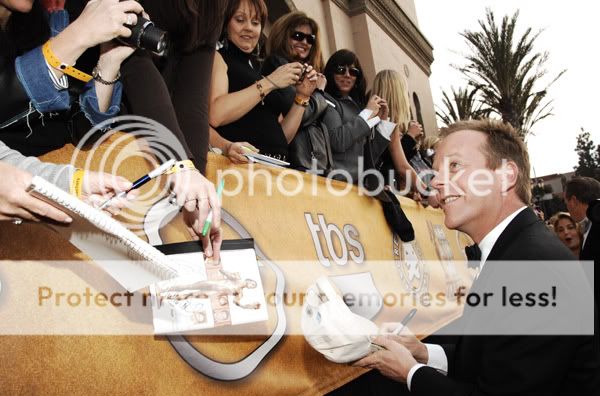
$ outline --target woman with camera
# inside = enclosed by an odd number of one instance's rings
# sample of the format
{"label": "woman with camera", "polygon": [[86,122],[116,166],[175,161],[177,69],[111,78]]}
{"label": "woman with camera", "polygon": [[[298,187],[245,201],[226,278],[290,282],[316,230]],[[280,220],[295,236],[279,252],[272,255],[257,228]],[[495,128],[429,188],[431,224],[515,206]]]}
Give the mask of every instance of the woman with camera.
{"label": "woman with camera", "polygon": [[292,62],[299,62],[303,64],[306,71],[302,84],[277,90],[266,99],[265,103],[276,116],[287,114],[295,105],[306,107],[296,134],[289,146],[291,167],[302,170],[312,169],[320,174],[324,174],[331,170],[333,164],[327,130],[322,121],[322,115],[327,109],[327,103],[323,91],[326,85],[326,80],[322,72],[324,66],[320,44],[320,34],[318,24],[301,11],[295,11],[282,16],[273,24],[266,45],[267,57],[262,67],[262,74],[266,75],[280,66]]}
{"label": "woman with camera", "polygon": [[[4,93],[0,99],[0,140],[26,155],[40,155],[62,146],[88,131],[90,127],[118,114],[121,97],[121,86],[118,80],[120,64],[134,51],[130,47],[117,44],[112,39],[131,35],[131,31],[125,24],[136,24],[136,14],[144,12],[137,1],[95,0],[88,3],[79,17],[69,24],[69,14],[64,9],[47,14],[38,0],[0,0],[0,80]],[[99,45],[99,59],[91,75],[74,65],[86,50]]]}
{"label": "woman with camera", "polygon": [[[298,84],[304,66],[298,62],[292,62],[281,66],[264,78],[261,74],[258,59],[258,44],[267,15],[267,8],[263,0],[232,0],[227,10],[223,30],[223,46],[217,53],[213,67],[209,112],[210,125],[215,129],[211,131],[210,141],[211,145],[218,148],[235,163],[245,162],[244,150],[257,148],[263,154],[284,160],[288,159],[288,145],[295,135],[304,111],[304,106],[296,105],[279,120],[279,114],[275,114],[266,104],[266,99],[274,90]],[[314,72],[310,72],[298,87],[305,96],[310,96],[312,89],[310,79],[314,77]]]}

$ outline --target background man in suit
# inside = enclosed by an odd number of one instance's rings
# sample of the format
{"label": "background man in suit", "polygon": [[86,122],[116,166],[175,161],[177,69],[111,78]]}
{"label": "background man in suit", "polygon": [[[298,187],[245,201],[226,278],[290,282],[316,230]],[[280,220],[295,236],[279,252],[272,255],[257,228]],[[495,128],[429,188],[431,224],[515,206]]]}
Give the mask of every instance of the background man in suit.
{"label": "background man in suit", "polygon": [[[596,264],[600,262],[600,222],[594,221],[587,216],[588,208],[593,201],[600,199],[600,182],[590,177],[575,177],[567,183],[564,200],[568,210],[573,219],[577,222],[583,235],[581,251],[579,258],[582,260],[591,260]],[[600,300],[600,288],[596,284],[594,292],[596,303]]]}
{"label": "background man in suit", "polygon": [[573,219],[580,224],[583,235],[582,250],[581,248],[580,259],[585,260],[598,260],[600,257],[600,224],[594,224],[586,215],[590,203],[594,200],[600,199],[600,182],[590,177],[575,177],[568,182],[566,186],[565,197],[565,202],[568,210]]}
{"label": "background man in suit", "polygon": [[[527,206],[530,202],[529,161],[525,145],[510,126],[491,120],[457,122],[441,132],[442,141],[437,146],[434,168],[438,173],[432,181],[445,214],[445,226],[467,233],[479,246],[481,253],[480,273],[471,290],[490,284],[490,279],[498,276],[515,277],[513,273],[507,274],[499,260],[570,260],[572,255]],[[484,395],[523,395],[527,394],[562,395],[570,394],[587,395],[600,395],[600,359],[597,339],[591,336],[540,336],[502,335],[512,324],[509,318],[488,316],[483,319],[492,321],[491,325],[503,329],[493,335],[459,335],[457,344],[450,346],[439,346],[423,344],[412,335],[378,337],[374,342],[386,348],[360,360],[355,365],[378,369],[383,375],[407,384],[411,394],[428,395]],[[468,304],[460,321],[465,322],[465,318],[481,320],[481,313],[469,309]],[[528,268],[525,264],[523,279],[535,279],[535,274],[527,274]]]}

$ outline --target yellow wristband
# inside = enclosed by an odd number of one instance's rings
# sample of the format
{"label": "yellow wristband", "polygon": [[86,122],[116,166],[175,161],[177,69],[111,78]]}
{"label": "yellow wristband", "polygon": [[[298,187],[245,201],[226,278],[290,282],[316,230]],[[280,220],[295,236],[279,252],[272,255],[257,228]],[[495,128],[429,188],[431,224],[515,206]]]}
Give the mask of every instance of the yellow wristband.
{"label": "yellow wristband", "polygon": [[50,47],[50,39],[42,46],[42,52],[46,60],[50,66],[72,77],[87,83],[89,81],[92,79],[92,76],[77,69],[60,61],[53,52]]}
{"label": "yellow wristband", "polygon": [[186,170],[197,170],[195,166],[191,160],[182,160],[184,161],[179,161],[175,163],[175,164],[170,170],[165,173],[167,174],[172,174],[180,172]]}
{"label": "yellow wristband", "polygon": [[71,180],[70,189],[70,194],[76,196],[77,198],[81,198],[83,184],[84,170],[80,169],[77,169],[74,173]]}

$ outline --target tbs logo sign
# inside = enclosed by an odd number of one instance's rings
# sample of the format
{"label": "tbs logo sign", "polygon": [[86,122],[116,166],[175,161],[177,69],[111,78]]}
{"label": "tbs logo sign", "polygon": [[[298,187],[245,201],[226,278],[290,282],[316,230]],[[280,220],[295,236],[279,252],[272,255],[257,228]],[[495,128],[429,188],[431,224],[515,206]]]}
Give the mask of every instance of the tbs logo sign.
{"label": "tbs logo sign", "polygon": [[[341,230],[336,224],[327,224],[324,214],[317,214],[316,222],[310,213],[305,213],[305,219],[311,235],[319,262],[326,267],[331,267],[331,260],[336,264],[342,266],[347,264],[349,260],[359,264],[365,262],[365,254],[364,249],[358,238],[359,236],[358,230],[352,224],[345,224]],[[337,245],[340,249],[335,249]],[[321,238],[323,238],[324,244]]]}

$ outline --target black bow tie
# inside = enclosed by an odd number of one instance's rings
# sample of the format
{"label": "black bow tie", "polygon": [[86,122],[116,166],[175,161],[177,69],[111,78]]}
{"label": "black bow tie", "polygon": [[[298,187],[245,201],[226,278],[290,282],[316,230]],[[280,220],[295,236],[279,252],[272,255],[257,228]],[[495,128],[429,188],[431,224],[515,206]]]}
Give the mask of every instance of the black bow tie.
{"label": "black bow tie", "polygon": [[474,244],[475,245],[467,246],[465,247],[465,251],[468,261],[468,268],[477,268],[480,266],[481,256],[481,251],[478,245]]}

